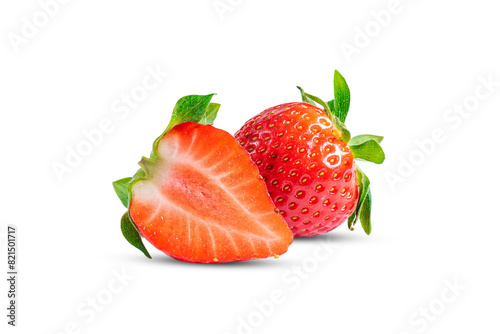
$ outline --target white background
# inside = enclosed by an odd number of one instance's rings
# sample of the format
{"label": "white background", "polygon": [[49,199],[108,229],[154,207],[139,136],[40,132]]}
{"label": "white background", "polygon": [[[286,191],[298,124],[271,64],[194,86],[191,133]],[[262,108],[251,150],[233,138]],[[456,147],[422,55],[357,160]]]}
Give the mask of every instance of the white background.
{"label": "white background", "polygon": [[[384,333],[499,333],[499,301],[498,240],[498,147],[496,139],[500,117],[500,61],[498,6],[491,0],[459,1],[401,0],[395,13],[381,25],[372,14],[392,8],[389,0],[365,1],[220,1],[231,8],[221,14],[211,1],[68,1],[44,23],[39,1],[1,1],[0,12],[1,166],[1,262],[6,263],[6,224],[18,225],[19,268],[18,327],[13,329],[6,325],[7,286],[4,278],[0,284],[2,331],[8,327],[10,333]],[[333,70],[338,68],[351,87],[352,101],[347,125],[353,134],[370,133],[384,135],[387,160],[382,166],[361,164],[372,181],[373,205],[373,235],[366,237],[360,227],[351,233],[345,225],[322,237],[296,240],[281,258],[222,265],[195,265],[175,261],[146,244],[154,259],[149,260],[125,241],[118,226],[124,209],[112,189],[111,181],[134,174],[141,155],[148,155],[153,141],[165,128],[176,100],[184,95],[218,93],[214,100],[222,105],[215,125],[233,134],[252,115],[276,104],[300,100],[296,84],[325,99],[331,99]],[[97,128],[104,119],[112,120],[112,128],[85,158],[59,180],[53,168],[54,162],[64,164],[68,153],[87,139],[83,133]],[[149,68],[169,73],[128,115],[114,112],[113,104],[140,86]],[[428,147],[425,156],[415,142],[428,142],[435,130],[440,128],[446,139]],[[282,303],[268,306],[272,290],[282,291]],[[26,39],[26,20],[42,25]],[[465,104],[471,109],[462,116],[448,109]],[[489,91],[480,82],[489,78],[498,84]],[[124,284],[114,280],[117,271],[129,275]],[[348,43],[358,51],[349,57],[342,50]],[[91,299],[96,297],[100,311],[91,311]],[[371,36],[364,40],[358,31],[367,29]],[[267,305],[268,311],[261,312],[255,303]],[[455,293],[447,287],[452,283],[460,286]],[[403,161],[411,161],[413,166],[402,168]],[[308,274],[299,278],[297,267]],[[477,89],[482,99],[474,97]]]}

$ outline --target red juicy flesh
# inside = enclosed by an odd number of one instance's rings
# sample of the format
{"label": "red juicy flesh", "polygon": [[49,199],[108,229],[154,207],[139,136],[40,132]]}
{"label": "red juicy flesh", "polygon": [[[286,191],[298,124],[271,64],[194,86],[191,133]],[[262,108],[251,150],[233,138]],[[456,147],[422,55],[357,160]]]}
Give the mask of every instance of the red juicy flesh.
{"label": "red juicy flesh", "polygon": [[228,262],[268,257],[285,253],[293,240],[292,234],[281,216],[277,212],[267,192],[264,181],[259,177],[258,169],[250,159],[248,153],[242,149],[229,133],[211,126],[194,123],[184,123],[176,126],[161,139],[158,148],[160,159],[152,168],[147,168],[150,174],[146,180],[139,181],[133,185],[130,207],[130,214],[141,235],[158,249],[175,258],[183,261],[208,263],[213,262]]}
{"label": "red juicy flesh", "polygon": [[279,105],[268,109],[248,121],[235,135],[237,140],[251,155],[266,183],[270,196],[296,237],[318,235],[331,231],[345,221],[356,208],[359,194],[356,179],[356,169],[349,147],[339,139],[339,133],[323,110],[306,103],[297,103]]}

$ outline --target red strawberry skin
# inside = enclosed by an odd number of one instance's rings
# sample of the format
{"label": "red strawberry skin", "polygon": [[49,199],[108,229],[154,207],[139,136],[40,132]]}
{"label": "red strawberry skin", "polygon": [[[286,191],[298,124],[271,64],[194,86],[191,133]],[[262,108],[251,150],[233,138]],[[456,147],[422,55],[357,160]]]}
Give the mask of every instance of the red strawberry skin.
{"label": "red strawberry skin", "polygon": [[277,213],[258,170],[249,157],[248,153],[242,149],[229,133],[211,126],[188,122],[177,125],[161,138],[158,147],[159,160],[147,166],[147,179],[136,181],[131,190],[132,196],[129,207],[130,215],[140,234],[159,250],[179,260],[190,262],[211,263],[241,261],[280,255],[286,252],[293,240],[293,236],[282,217]]}
{"label": "red strawberry skin", "polygon": [[236,139],[241,146],[250,153],[251,158],[257,166],[266,183],[270,196],[296,237],[319,235],[333,230],[345,221],[355,210],[359,196],[356,178],[356,168],[348,145],[339,139],[340,134],[324,111],[307,103],[297,102],[282,104],[268,109],[248,121],[235,135]]}

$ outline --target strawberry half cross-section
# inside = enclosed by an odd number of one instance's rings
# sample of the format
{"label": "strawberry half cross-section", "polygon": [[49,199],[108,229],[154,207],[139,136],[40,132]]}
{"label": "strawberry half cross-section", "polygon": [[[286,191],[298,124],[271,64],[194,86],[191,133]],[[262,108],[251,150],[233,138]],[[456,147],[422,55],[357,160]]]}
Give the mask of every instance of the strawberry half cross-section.
{"label": "strawberry half cross-section", "polygon": [[140,161],[141,168],[133,177],[119,180],[113,183],[116,192],[128,210],[122,217],[122,232],[129,242],[150,257],[142,241],[142,236],[159,250],[176,259],[189,262],[209,263],[242,261],[281,255],[286,252],[293,240],[292,233],[276,209],[268,194],[265,183],[260,176],[257,166],[252,162],[249,155],[230,134],[212,126],[220,105],[210,102],[212,95],[191,95],[180,99],[175,106],[171,121],[163,134],[154,142],[151,156]]}

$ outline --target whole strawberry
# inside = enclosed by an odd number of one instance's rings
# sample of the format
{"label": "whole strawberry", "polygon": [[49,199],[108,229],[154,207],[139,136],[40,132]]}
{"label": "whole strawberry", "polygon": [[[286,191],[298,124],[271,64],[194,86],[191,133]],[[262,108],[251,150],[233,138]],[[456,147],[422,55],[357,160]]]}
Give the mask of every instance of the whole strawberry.
{"label": "whole strawberry", "polygon": [[[266,183],[270,196],[291,229],[295,237],[319,235],[331,231],[347,220],[350,230],[359,218],[365,232],[370,235],[371,229],[370,213],[371,209],[371,196],[368,177],[356,166],[354,160],[365,160],[380,164],[384,161],[385,155],[379,144],[384,137],[369,135],[363,135],[352,138],[344,124],[350,104],[350,91],[343,77],[336,70],[334,78],[334,91],[335,99],[326,103],[316,97],[306,93],[299,87],[304,102],[297,102],[282,104],[268,109],[248,121],[235,135],[237,140],[250,154]],[[317,102],[323,109],[316,107]]]}

